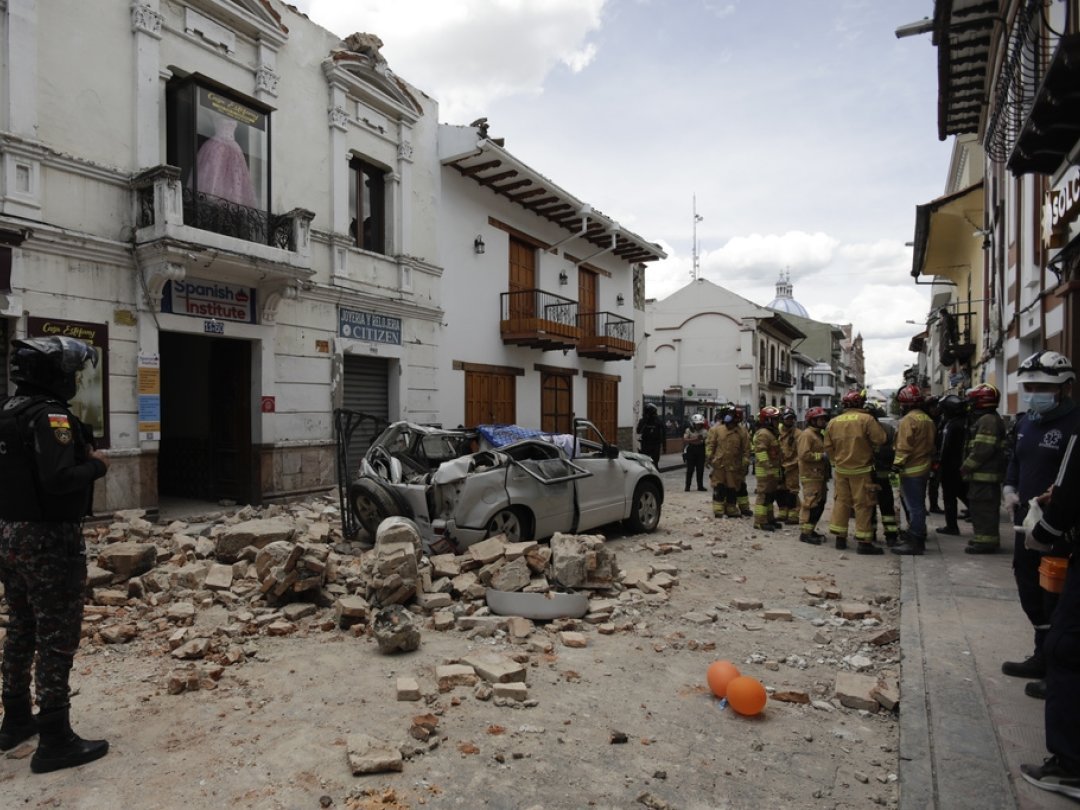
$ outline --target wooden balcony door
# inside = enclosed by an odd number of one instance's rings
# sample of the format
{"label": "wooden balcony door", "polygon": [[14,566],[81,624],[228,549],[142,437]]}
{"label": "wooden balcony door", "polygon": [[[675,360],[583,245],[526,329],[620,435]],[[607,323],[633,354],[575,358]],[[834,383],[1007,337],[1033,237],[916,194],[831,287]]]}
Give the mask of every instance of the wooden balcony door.
{"label": "wooden balcony door", "polygon": [[618,441],[617,419],[618,415],[618,377],[606,375],[592,374],[587,374],[587,410],[588,418],[601,432],[609,443],[614,443]]}
{"label": "wooden balcony door", "polygon": [[584,336],[592,336],[597,334],[598,319],[597,315],[598,281],[597,273],[583,268],[579,268],[578,275],[578,310],[580,317],[580,324]]}
{"label": "wooden balcony door", "polygon": [[536,249],[528,243],[510,235],[509,240],[509,280],[508,284],[509,300],[509,317],[510,321],[535,318],[535,308],[533,296],[525,292],[536,288]]}

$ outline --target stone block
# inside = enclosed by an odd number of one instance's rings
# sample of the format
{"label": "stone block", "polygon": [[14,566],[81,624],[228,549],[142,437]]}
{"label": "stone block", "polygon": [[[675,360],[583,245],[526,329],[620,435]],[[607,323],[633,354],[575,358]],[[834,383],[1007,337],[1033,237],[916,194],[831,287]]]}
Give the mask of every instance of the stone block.
{"label": "stone block", "polygon": [[403,771],[403,757],[398,747],[363,734],[350,734],[347,739],[346,749],[349,768],[354,776],[365,774]]}
{"label": "stone block", "polygon": [[758,610],[762,608],[763,604],[760,600],[744,599],[741,598],[732,600],[731,606],[740,611],[754,610]]}
{"label": "stone block", "polygon": [[869,643],[877,646],[881,646],[895,642],[899,639],[899,631],[895,628],[888,628],[881,631],[869,639]]}
{"label": "stone block", "polygon": [[564,631],[559,634],[560,641],[563,645],[570,648],[583,648],[587,647],[587,638],[583,633],[572,631]]}
{"label": "stone block", "polygon": [[493,688],[495,697],[518,701],[525,701],[528,697],[528,688],[526,684],[522,682],[507,682],[503,683],[495,683]]}
{"label": "stone block", "polygon": [[504,556],[505,540],[500,534],[499,536],[492,537],[469,546],[466,552],[466,556],[482,565],[486,565]]}
{"label": "stone block", "polygon": [[224,562],[234,562],[245,547],[252,546],[261,549],[274,542],[291,540],[296,530],[291,521],[281,518],[246,520],[228,527],[216,537],[215,555],[218,560]]}
{"label": "stone block", "polygon": [[524,541],[516,543],[507,543],[504,547],[504,557],[509,561],[524,557],[540,547],[538,543],[534,541]]}
{"label": "stone block", "polygon": [[478,681],[478,677],[473,667],[461,664],[437,665],[435,671],[438,691],[447,692],[458,686],[474,686]]}
{"label": "stone block", "polygon": [[234,572],[232,566],[228,565],[214,563],[208,572],[204,581],[204,587],[211,590],[228,590],[232,584]]}
{"label": "stone block", "polygon": [[290,622],[295,622],[307,617],[314,615],[317,611],[317,607],[313,603],[305,602],[295,602],[283,606],[281,611],[284,619]]}
{"label": "stone block", "polygon": [[501,655],[481,652],[468,655],[463,660],[464,664],[472,667],[476,674],[489,683],[524,682],[526,678],[526,670],[523,665]]}
{"label": "stone block", "polygon": [[399,516],[393,516],[385,519],[380,523],[376,531],[375,544],[377,551],[385,545],[395,545],[406,544],[411,546],[414,554],[419,554],[421,547],[421,536],[417,525],[410,519]]}
{"label": "stone block", "polygon": [[764,611],[764,617],[766,620],[789,621],[793,621],[793,615],[790,610],[776,609],[772,609]]}
{"label": "stone block", "polygon": [[524,557],[520,555],[518,558],[508,561],[500,567],[490,580],[490,587],[497,590],[514,592],[522,590],[529,584],[531,573]]}
{"label": "stone block", "polygon": [[871,694],[880,705],[887,710],[892,711],[900,704],[900,691],[899,684],[895,678],[881,678],[871,692]]}
{"label": "stone block", "polygon": [[97,556],[97,563],[100,567],[110,571],[118,577],[124,579],[140,575],[149,571],[157,564],[157,549],[155,545],[147,543],[123,542],[104,547]]}
{"label": "stone block", "polygon": [[839,606],[839,615],[845,619],[856,620],[866,618],[872,614],[873,610],[870,606],[859,603],[841,603]]}
{"label": "stone block", "polygon": [[460,563],[456,555],[452,554],[442,554],[433,556],[429,558],[433,571],[435,577],[447,577],[452,579],[461,573]]}
{"label": "stone block", "polygon": [[416,701],[420,700],[422,696],[419,685],[416,679],[411,677],[398,677],[396,684],[396,695],[398,701]]}
{"label": "stone block", "polygon": [[551,549],[548,545],[543,545],[526,552],[526,560],[531,572],[536,573],[540,573],[544,572],[550,562],[551,554]]}
{"label": "stone block", "polygon": [[834,690],[834,695],[842,705],[851,708],[877,712],[881,706],[873,693],[878,685],[877,679],[872,677],[848,672],[837,672]]}

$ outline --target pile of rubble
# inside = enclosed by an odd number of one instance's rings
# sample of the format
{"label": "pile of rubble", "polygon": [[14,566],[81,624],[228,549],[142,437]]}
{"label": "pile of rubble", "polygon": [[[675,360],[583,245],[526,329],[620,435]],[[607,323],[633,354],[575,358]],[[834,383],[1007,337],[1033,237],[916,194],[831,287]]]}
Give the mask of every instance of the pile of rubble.
{"label": "pile of rubble", "polygon": [[[88,653],[98,646],[156,642],[174,663],[162,682],[170,694],[215,687],[227,669],[257,654],[256,637],[343,631],[359,636],[373,635],[386,653],[417,648],[421,629],[462,630],[471,637],[496,635],[523,644],[536,627],[521,616],[496,616],[485,603],[488,588],[511,593],[587,592],[591,597],[581,621],[552,622],[548,628],[567,646],[586,646],[583,625],[595,625],[602,634],[639,627],[636,605],[665,601],[677,578],[673,565],[658,565],[648,570],[620,572],[613,552],[600,535],[556,535],[549,544],[508,542],[501,535],[473,545],[462,555],[425,556],[416,526],[403,518],[385,522],[372,548],[363,548],[341,537],[339,508],[327,497],[299,504],[252,507],[161,525],[149,522],[141,510],[117,512],[111,524],[88,527],[88,594],[83,633]],[[213,620],[196,622],[199,612],[214,610]],[[0,615],[0,641],[5,633],[7,616]],[[517,693],[497,696],[519,702]]]}

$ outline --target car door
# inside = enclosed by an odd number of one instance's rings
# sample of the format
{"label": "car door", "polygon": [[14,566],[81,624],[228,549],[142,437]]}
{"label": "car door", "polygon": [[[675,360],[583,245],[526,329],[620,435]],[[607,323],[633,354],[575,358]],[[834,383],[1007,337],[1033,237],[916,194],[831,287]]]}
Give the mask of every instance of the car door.
{"label": "car door", "polygon": [[575,482],[578,512],[577,531],[585,531],[624,519],[627,515],[627,504],[631,493],[627,493],[629,470],[626,459],[606,442],[597,429],[585,420],[575,420],[575,432],[578,438],[577,447],[573,462],[592,474]]}

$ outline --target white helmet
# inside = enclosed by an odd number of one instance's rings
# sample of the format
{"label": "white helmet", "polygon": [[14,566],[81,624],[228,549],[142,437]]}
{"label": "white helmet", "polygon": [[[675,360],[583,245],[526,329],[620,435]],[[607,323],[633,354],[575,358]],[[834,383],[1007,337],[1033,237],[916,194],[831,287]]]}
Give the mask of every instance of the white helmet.
{"label": "white helmet", "polygon": [[1018,380],[1021,385],[1028,383],[1035,383],[1062,384],[1069,381],[1075,380],[1075,373],[1071,363],[1065,356],[1057,352],[1045,350],[1033,354],[1022,362],[1018,369]]}
{"label": "white helmet", "polygon": [[699,413],[694,413],[691,418],[691,424],[697,426],[705,424],[705,419],[703,415]]}

